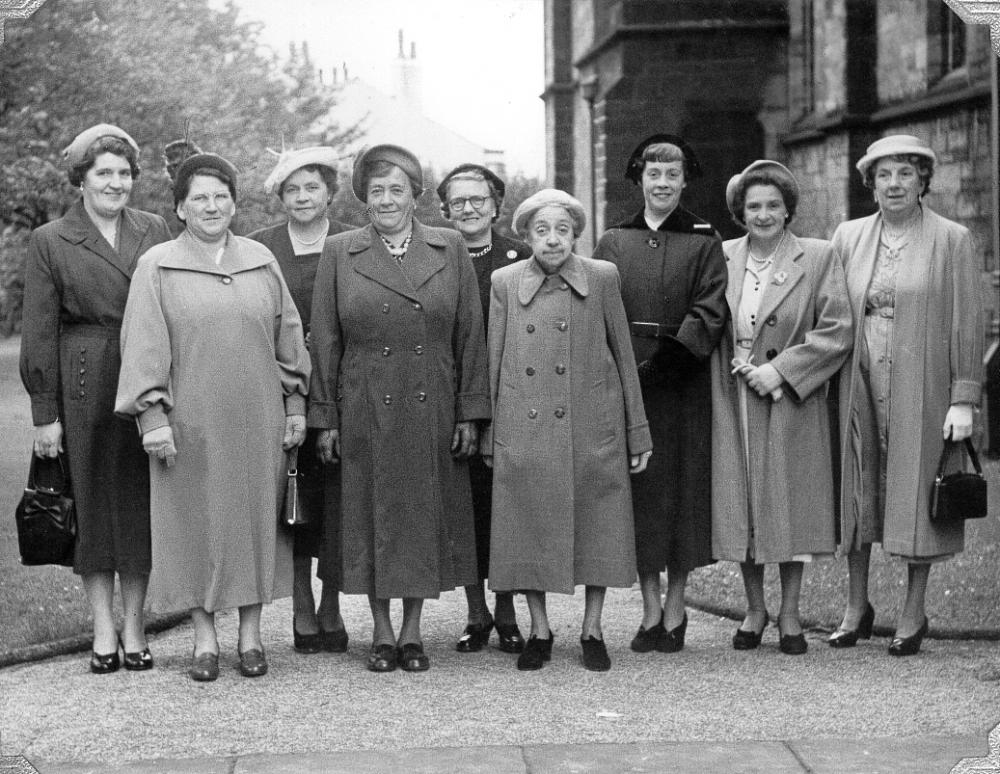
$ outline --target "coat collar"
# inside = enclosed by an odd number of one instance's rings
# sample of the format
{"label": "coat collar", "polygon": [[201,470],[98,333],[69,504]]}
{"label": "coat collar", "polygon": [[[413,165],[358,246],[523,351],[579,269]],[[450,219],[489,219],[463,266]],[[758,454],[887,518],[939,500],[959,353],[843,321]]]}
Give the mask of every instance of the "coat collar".
{"label": "coat collar", "polygon": [[[533,258],[524,262],[518,286],[518,300],[524,306],[529,305],[546,280],[547,276],[537,261]],[[580,257],[572,253],[556,274],[580,296],[585,298],[589,293],[589,283]]]}
{"label": "coat collar", "polygon": [[445,237],[414,219],[411,241],[404,260],[405,269],[391,256],[382,239],[372,225],[354,231],[348,248],[349,254],[359,256],[354,269],[359,273],[391,290],[413,300],[418,300],[415,292],[448,264],[444,250],[449,246]]}
{"label": "coat collar", "polygon": [[[804,269],[799,260],[804,254],[804,248],[796,236],[787,230],[785,236],[775,256],[769,280],[760,303],[756,318],[762,322],[769,317],[802,278],[804,274]],[[730,311],[731,319],[735,322],[740,303],[749,250],[749,234],[740,239],[734,241],[726,252],[729,274],[726,296]],[[758,324],[755,328],[754,339],[764,326]]]}
{"label": "coat collar", "polygon": [[159,267],[193,271],[224,276],[228,276],[258,268],[275,260],[271,252],[251,240],[248,245],[254,245],[258,249],[250,249],[229,231],[221,261],[217,266],[213,260],[216,248],[207,247],[185,230],[171,244],[173,249],[159,262]]}
{"label": "coat collar", "polygon": [[123,208],[119,230],[119,252],[109,245],[85,210],[82,199],[78,199],[70,208],[61,220],[60,236],[72,244],[82,246],[105,260],[126,276],[130,277],[140,254],[140,249],[145,236],[150,227],[149,222],[140,219],[133,209]]}

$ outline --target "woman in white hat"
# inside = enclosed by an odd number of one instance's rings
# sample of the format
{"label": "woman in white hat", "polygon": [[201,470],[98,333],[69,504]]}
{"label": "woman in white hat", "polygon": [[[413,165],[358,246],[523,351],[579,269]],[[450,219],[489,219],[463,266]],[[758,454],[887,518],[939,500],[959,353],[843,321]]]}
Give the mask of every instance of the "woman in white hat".
{"label": "woman in white hat", "polygon": [[[330,205],[337,191],[338,156],[333,148],[322,145],[281,152],[274,169],[264,183],[266,191],[278,198],[287,217],[287,222],[253,232],[249,236],[265,245],[274,255],[300,315],[308,345],[313,291],[320,256],[326,237],[354,228],[329,217]],[[327,470],[316,453],[316,431],[310,431],[298,454],[298,471],[302,484],[300,492],[311,518],[309,525],[295,527],[293,566],[293,643],[295,650],[302,653],[346,652],[348,640],[339,606],[340,575],[321,572],[323,587],[318,610],[312,590],[312,560],[324,550],[338,551],[337,518],[324,519]],[[340,562],[320,562],[320,568],[337,568]],[[323,543],[324,530],[329,540]]]}
{"label": "woman in white hat", "polygon": [[733,640],[735,650],[758,648],[768,621],[764,591],[764,564],[778,562],[782,588],[781,607],[778,617],[780,651],[794,656],[808,650],[799,619],[799,598],[805,561],[835,552],[834,456],[827,401],[827,385],[846,359],[851,345],[851,319],[842,267],[825,240],[798,238],[786,228],[795,213],[800,190],[792,172],[776,161],[755,161],[729,181],[725,198],[735,221],[749,231],[745,237],[724,242],[728,271],[727,299],[731,321],[713,357],[712,536],[714,558],[740,563],[749,609]]}
{"label": "woman in white hat", "polygon": [[875,614],[867,593],[871,544],[880,541],[885,552],[908,563],[907,594],[888,653],[898,656],[916,655],[928,628],[924,599],[931,565],[963,551],[964,523],[936,524],[930,521],[929,506],[933,478],[947,440],[962,441],[972,434],[975,408],[980,401],[984,336],[978,261],[968,229],[931,211],[922,200],[929,187],[937,157],[923,141],[908,135],[891,135],[874,142],[856,166],[880,208],[874,215],[844,223],[835,231],[831,244],[844,265],[856,328],[853,354],[840,379],[840,422],[842,447],[841,548],[848,552],[850,579],[847,606],[842,623],[828,641],[832,647],[848,647],[871,635]]}

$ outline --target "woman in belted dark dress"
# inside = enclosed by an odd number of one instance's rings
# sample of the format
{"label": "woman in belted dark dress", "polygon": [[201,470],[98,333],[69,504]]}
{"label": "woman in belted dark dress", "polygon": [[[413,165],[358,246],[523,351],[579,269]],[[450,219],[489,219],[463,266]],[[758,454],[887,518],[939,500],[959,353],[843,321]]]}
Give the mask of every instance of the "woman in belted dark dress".
{"label": "woman in belted dark dress", "polygon": [[[253,232],[248,236],[264,244],[275,256],[300,316],[308,345],[313,288],[325,238],[353,228],[328,217],[329,208],[337,189],[337,153],[330,147],[314,146],[283,152],[264,185],[267,192],[278,197],[287,216],[287,222]],[[335,553],[339,550],[336,518],[327,525],[323,516],[327,477],[337,478],[336,472],[323,465],[316,450],[317,431],[311,430],[299,450],[297,462],[303,505],[310,515],[310,524],[295,527],[293,565],[293,644],[296,651],[306,653],[346,651],[348,638],[340,612],[339,599],[339,572],[323,577],[323,588],[318,609],[312,591],[312,559],[321,555],[325,529],[328,539],[325,548]],[[337,567],[340,562],[330,562],[329,567]]]}
{"label": "woman in belted dark dress", "polygon": [[[171,239],[162,217],[126,207],[138,171],[138,146],[128,134],[116,126],[101,123],[79,134],[64,151],[70,180],[83,194],[64,216],[35,230],[31,235],[25,279],[20,367],[22,380],[30,396],[35,433],[34,450],[39,457],[54,457],[64,449],[73,483],[78,529],[73,569],[82,579],[95,622],[90,669],[95,673],[114,673],[122,664],[117,651],[122,645],[126,670],[144,670],[153,667],[144,632],[143,607],[151,564],[148,461],[133,423],[114,416],[114,403],[120,367],[119,335],[131,278],[139,257],[151,247]],[[114,623],[113,600],[116,571],[119,575],[124,616],[120,640]]]}
{"label": "woman in belted dark dress", "polygon": [[[727,316],[726,291],[727,273],[721,242],[713,227],[679,205],[686,183],[701,173],[694,151],[679,137],[660,133],[646,139],[631,153],[625,175],[642,188],[645,205],[632,219],[610,229],[600,239],[593,256],[616,263],[622,279],[622,293],[641,381],[645,408],[656,452],[645,472],[632,478],[638,571],[644,610],[642,623],[630,647],[637,652],[676,652],[683,648],[687,623],[683,597],[689,571],[713,562],[711,538],[711,406],[709,357],[723,333]],[[668,579],[665,601],[661,602],[660,573],[666,568]]]}

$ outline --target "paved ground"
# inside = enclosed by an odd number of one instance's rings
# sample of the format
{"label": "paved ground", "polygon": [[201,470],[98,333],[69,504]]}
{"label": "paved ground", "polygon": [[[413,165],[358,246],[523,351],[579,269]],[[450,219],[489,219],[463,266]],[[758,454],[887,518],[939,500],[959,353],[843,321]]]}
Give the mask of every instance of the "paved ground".
{"label": "paved ground", "polygon": [[[512,657],[493,649],[477,655],[457,654],[452,645],[465,609],[461,594],[448,594],[426,608],[424,636],[433,667],[427,674],[370,674],[363,665],[370,624],[366,605],[360,598],[345,599],[345,616],[352,638],[348,654],[298,655],[290,648],[290,605],[285,599],[265,611],[264,637],[273,671],[256,681],[241,678],[235,668],[235,617],[220,616],[224,672],[215,684],[195,684],[185,676],[192,640],[187,624],[159,635],[150,643],[158,664],[152,672],[91,676],[81,653],[0,669],[0,756],[25,755],[42,772],[157,772],[499,772],[947,772],[962,758],[988,755],[987,733],[1000,722],[1000,646],[994,642],[928,640],[917,658],[893,659],[886,654],[886,639],[877,638],[850,651],[833,651],[813,632],[805,657],[780,655],[773,627],[759,651],[738,653],[729,647],[734,622],[692,610],[686,650],[674,655],[632,653],[626,648],[641,607],[634,589],[609,593],[604,632],[615,664],[608,674],[587,673],[578,663],[578,631],[583,596],[550,598],[556,641],[552,663],[537,673],[517,673]],[[1000,772],[1000,738],[988,770]]]}

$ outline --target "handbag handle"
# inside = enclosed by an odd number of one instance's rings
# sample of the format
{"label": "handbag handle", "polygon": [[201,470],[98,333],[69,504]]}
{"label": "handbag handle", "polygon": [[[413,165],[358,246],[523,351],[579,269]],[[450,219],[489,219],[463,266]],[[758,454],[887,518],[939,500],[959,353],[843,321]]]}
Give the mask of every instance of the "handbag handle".
{"label": "handbag handle", "polygon": [[[63,495],[69,488],[69,477],[65,467],[63,454],[59,454],[55,459],[51,458],[41,458],[32,451],[27,486],[30,489],[36,490],[40,489],[55,496]],[[59,485],[54,487],[40,487],[36,485],[37,471],[37,466],[43,463],[50,466],[55,462],[58,466],[60,477]]]}
{"label": "handbag handle", "polygon": [[[966,449],[975,470],[978,475],[982,476],[982,470],[978,456],[970,438],[965,438],[964,442]],[[962,442],[954,442],[949,440],[945,443],[936,473],[936,479],[942,479],[944,467],[949,451],[949,444]]]}
{"label": "handbag handle", "polygon": [[290,448],[287,453],[287,462],[286,471],[288,477],[295,477],[297,474],[297,466],[298,446]]}

